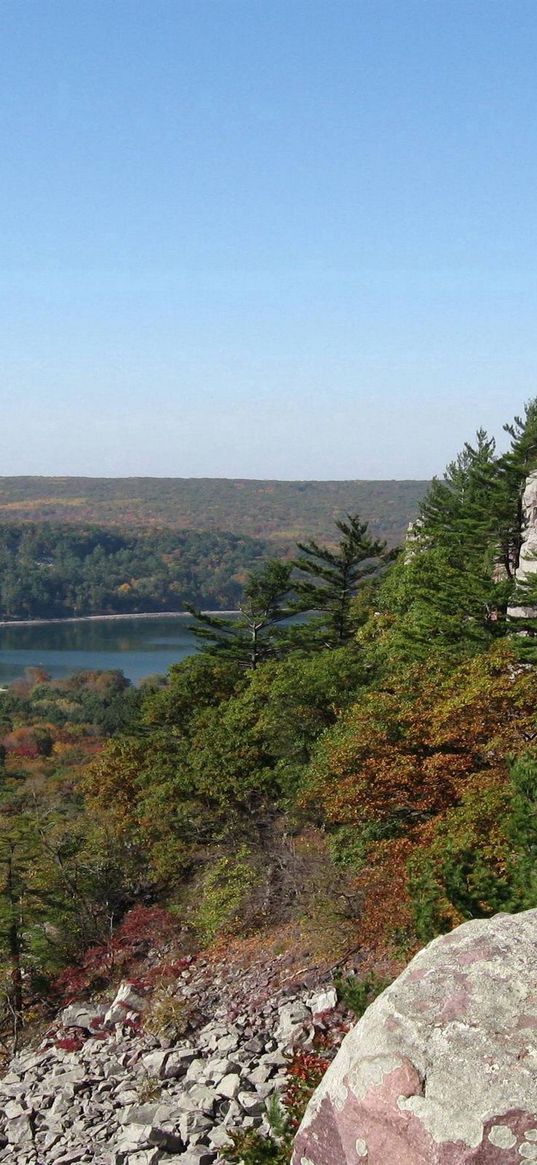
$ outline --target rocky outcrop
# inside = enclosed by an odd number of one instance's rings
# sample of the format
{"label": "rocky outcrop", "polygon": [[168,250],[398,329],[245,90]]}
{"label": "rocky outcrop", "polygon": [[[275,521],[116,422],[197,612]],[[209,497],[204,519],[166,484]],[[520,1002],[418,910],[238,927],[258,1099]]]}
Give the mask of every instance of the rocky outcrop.
{"label": "rocky outcrop", "polygon": [[[169,997],[175,1004],[187,1003],[197,1018],[186,1037],[178,1040],[153,1035],[144,1021],[151,1009],[151,1000],[137,984],[122,982],[112,1002],[72,1004],[64,1009],[37,1049],[24,1051],[12,1060],[8,1072],[0,1082],[0,1162],[23,1165],[156,1165],[178,1162],[182,1165],[208,1165],[219,1160],[233,1130],[257,1128],[268,1133],[266,1110],[268,1097],[285,1089],[289,1057],[296,1048],[310,1048],[316,1032],[325,1032],[338,998],[332,987],[318,991],[294,986],[259,1000],[262,976],[258,974],[255,989],[247,973],[226,979],[207,967],[197,972],[194,967],[182,972]],[[250,1005],[237,1009],[245,989],[250,991]]]}
{"label": "rocky outcrop", "polygon": [[[518,567],[516,571],[516,581],[522,583],[537,572],[537,472],[533,472],[527,479],[522,499],[522,505],[524,520],[524,532]],[[533,617],[537,612],[532,608],[520,606],[511,606],[508,611],[509,618],[516,618]]]}
{"label": "rocky outcrop", "polygon": [[500,915],[485,921],[472,921],[437,939],[417,955],[403,974],[372,1005],[344,1041],[311,1102],[296,1139],[293,1165],[468,1165],[520,1165],[525,1161],[537,1161],[537,909],[514,916]]}

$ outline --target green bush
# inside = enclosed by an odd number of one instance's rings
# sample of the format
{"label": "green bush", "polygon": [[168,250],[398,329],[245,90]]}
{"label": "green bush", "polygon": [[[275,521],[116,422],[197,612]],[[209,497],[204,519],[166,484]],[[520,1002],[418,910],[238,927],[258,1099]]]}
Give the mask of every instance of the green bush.
{"label": "green bush", "polygon": [[259,878],[253,866],[250,848],[243,844],[234,856],[226,856],[219,859],[205,874],[203,879],[201,901],[196,913],[194,927],[202,943],[210,943],[221,933],[230,929],[236,925],[250,893]]}
{"label": "green bush", "polygon": [[360,979],[356,976],[338,977],[335,981],[339,998],[356,1017],[360,1018],[373,1001],[389,986],[390,980],[381,978],[373,974],[369,974]]}

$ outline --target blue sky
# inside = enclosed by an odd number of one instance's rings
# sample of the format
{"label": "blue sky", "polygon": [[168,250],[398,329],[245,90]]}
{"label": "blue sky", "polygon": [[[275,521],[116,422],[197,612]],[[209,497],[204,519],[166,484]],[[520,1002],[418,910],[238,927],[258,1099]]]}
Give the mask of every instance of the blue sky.
{"label": "blue sky", "polygon": [[0,8],[0,336],[1,378],[0,473],[318,478],[423,477],[439,471],[481,422],[494,432],[537,391],[537,4],[532,0],[4,0]]}

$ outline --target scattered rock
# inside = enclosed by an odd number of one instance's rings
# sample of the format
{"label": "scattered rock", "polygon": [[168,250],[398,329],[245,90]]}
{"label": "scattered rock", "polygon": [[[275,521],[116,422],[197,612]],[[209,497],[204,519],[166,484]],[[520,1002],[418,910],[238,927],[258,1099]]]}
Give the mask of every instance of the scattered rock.
{"label": "scattered rock", "polygon": [[275,1033],[278,1043],[283,1050],[290,1050],[300,1043],[304,1043],[304,1030],[306,1022],[311,1020],[311,1012],[301,1000],[292,1000],[281,1007],[279,1011],[279,1018]]}
{"label": "scattered rock", "polygon": [[336,988],[332,988],[326,991],[313,994],[307,999],[307,1006],[311,1011],[313,1016],[321,1015],[334,1010],[338,1003]]}
{"label": "scattered rock", "polygon": [[230,1073],[223,1077],[216,1087],[216,1091],[218,1095],[231,1100],[235,1098],[240,1090],[241,1082],[240,1076],[236,1073]]}
{"label": "scattered rock", "polygon": [[103,1018],[106,1025],[112,1025],[123,1022],[128,1016],[130,1011],[136,1015],[138,1015],[146,1009],[147,1002],[135,989],[130,982],[123,982],[120,986],[113,1002]]}
{"label": "scattered rock", "polygon": [[[313,1030],[313,1017],[306,988],[286,989],[270,997],[270,976],[234,970],[215,976],[212,967],[201,958],[195,974],[192,967],[177,980],[176,995],[180,1001],[186,991],[198,1018],[187,1040],[163,1041],[140,1024],[148,1002],[135,983],[122,982],[109,1006],[84,1002],[65,1007],[40,1047],[16,1055],[0,1084],[0,1165],[167,1165],[211,1165],[223,1161],[221,1154],[235,1130],[255,1128],[267,1133],[266,1106],[268,1096],[284,1088],[291,1047],[307,1044]],[[245,974],[248,991],[254,986],[267,992],[261,1007],[246,997]]]}
{"label": "scattered rock", "polygon": [[82,1004],[72,1004],[63,1010],[60,1016],[61,1023],[64,1028],[78,1027],[88,1031],[96,1030],[102,1023],[107,1010],[103,1007],[94,1007]]}

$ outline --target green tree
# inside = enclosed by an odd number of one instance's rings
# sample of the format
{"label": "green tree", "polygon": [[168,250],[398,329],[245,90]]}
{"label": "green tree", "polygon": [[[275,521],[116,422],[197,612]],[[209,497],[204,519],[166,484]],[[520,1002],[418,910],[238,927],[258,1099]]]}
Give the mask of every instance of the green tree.
{"label": "green tree", "polygon": [[305,643],[314,644],[319,647],[340,647],[352,639],[358,625],[353,614],[353,602],[361,587],[380,571],[387,558],[386,544],[370,536],[367,522],[362,523],[358,515],[347,515],[346,520],[338,520],[335,524],[342,538],[334,549],[320,545],[314,540],[298,544],[300,554],[293,564],[298,574],[293,583],[296,594],[295,611],[316,613],[316,618],[297,636]]}
{"label": "green tree", "polygon": [[278,631],[282,623],[292,615],[289,603],[291,564],[271,559],[259,571],[249,573],[244,589],[244,597],[240,605],[239,616],[229,619],[208,615],[192,607],[188,608],[195,617],[197,622],[190,628],[205,650],[239,662],[244,666],[254,669],[263,661],[280,653],[282,649]]}
{"label": "green tree", "polygon": [[20,1031],[23,1025],[23,977],[24,931],[29,890],[29,874],[34,856],[34,846],[23,821],[18,819],[9,822],[8,828],[4,817],[0,834],[0,964],[4,963],[4,979],[3,988],[4,1018],[10,1025],[13,1037],[13,1049],[17,1048]]}
{"label": "green tree", "polygon": [[499,557],[508,578],[513,579],[520,563],[520,554],[523,542],[526,523],[522,501],[527,476],[537,467],[537,397],[527,403],[522,417],[516,416],[512,423],[503,426],[511,439],[510,448],[498,461],[495,488],[491,494],[489,504],[496,518]]}
{"label": "green tree", "polygon": [[391,653],[410,660],[429,656],[431,646],[456,658],[482,649],[507,630],[505,615],[513,585],[503,571],[498,569],[501,504],[493,505],[497,498],[498,466],[493,441],[480,429],[474,445],[466,443],[462,452],[447,468],[443,480],[435,479],[423,503],[418,520],[411,529],[405,550],[381,587],[380,606],[396,618],[389,645]]}

